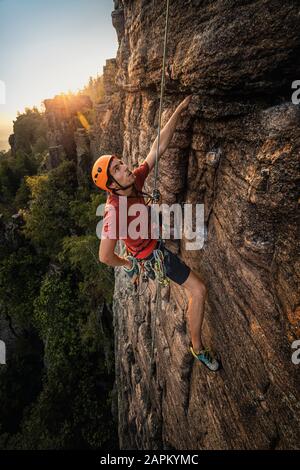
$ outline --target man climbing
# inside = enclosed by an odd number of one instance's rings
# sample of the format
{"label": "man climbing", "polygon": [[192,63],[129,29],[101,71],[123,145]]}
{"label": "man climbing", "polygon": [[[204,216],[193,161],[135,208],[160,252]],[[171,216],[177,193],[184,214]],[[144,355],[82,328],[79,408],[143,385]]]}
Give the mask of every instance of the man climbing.
{"label": "man climbing", "polygon": [[[152,259],[153,250],[158,249],[162,251],[165,270],[167,277],[185,288],[189,299],[188,304],[188,319],[192,343],[190,350],[194,357],[213,371],[217,371],[221,365],[208,349],[203,346],[201,335],[207,289],[204,283],[196,273],[191,270],[180,258],[165,247],[162,240],[148,238],[141,238],[133,239],[128,236],[124,240],[126,246],[131,255],[126,258],[118,256],[114,251],[119,234],[120,226],[118,217],[120,200],[119,196],[126,196],[127,208],[136,203],[146,205],[142,191],[145,180],[155,164],[158,138],[156,138],[145,160],[139,167],[132,171],[128,167],[122,160],[115,155],[103,155],[95,161],[92,171],[92,179],[99,188],[109,192],[107,203],[108,207],[115,208],[113,215],[110,210],[105,211],[99,253],[100,261],[110,266],[123,266],[130,278],[138,276],[137,262]],[[158,159],[164,154],[171,140],[182,112],[188,108],[192,95],[183,100],[178,106],[160,133],[159,153]],[[127,225],[133,217],[127,214]],[[115,236],[111,234],[115,231]]]}

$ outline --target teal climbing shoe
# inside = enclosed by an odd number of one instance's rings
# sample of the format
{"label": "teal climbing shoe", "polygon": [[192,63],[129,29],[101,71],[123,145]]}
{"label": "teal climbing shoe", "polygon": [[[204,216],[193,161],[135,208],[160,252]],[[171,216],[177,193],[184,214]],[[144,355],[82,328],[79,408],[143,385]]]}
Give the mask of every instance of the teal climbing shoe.
{"label": "teal climbing shoe", "polygon": [[192,346],[191,345],[190,350],[191,352],[196,359],[201,362],[210,370],[215,372],[221,368],[221,364],[220,363],[212,354],[209,350],[210,349],[206,348],[203,350],[201,350],[197,355],[194,350]]}

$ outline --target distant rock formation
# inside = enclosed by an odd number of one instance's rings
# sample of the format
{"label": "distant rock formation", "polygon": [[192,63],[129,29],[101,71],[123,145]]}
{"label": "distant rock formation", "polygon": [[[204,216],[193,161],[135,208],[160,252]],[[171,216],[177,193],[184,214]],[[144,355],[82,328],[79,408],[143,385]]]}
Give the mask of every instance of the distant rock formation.
{"label": "distant rock formation", "polygon": [[[56,167],[61,163],[63,159],[67,159],[77,161],[76,132],[80,125],[80,121],[79,116],[82,111],[92,108],[92,103],[89,97],[84,95],[58,96],[54,98],[44,100],[45,110],[48,126],[49,157],[46,163],[46,171]],[[85,170],[87,170],[89,162],[87,162]],[[80,135],[81,128],[78,132]],[[82,156],[81,152],[79,151],[80,156]],[[85,132],[85,128],[81,130]]]}

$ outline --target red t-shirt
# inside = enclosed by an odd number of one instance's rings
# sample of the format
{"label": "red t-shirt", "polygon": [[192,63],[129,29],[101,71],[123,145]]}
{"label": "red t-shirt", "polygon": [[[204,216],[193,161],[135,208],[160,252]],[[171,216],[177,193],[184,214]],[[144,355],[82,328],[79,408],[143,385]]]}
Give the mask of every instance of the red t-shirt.
{"label": "red t-shirt", "polygon": [[[151,239],[150,210],[150,205],[146,205],[143,196],[132,197],[120,196],[109,193],[106,203],[103,220],[102,238],[117,239],[123,239],[128,251],[138,259],[148,257],[155,248],[157,244],[157,239]],[[133,171],[134,175],[136,176],[134,185],[138,191],[142,191],[145,180],[149,173],[149,168],[148,164],[145,160],[140,166]],[[142,223],[142,229],[139,222],[137,225],[133,224],[133,228],[135,228],[137,233],[141,232],[141,236],[135,239],[130,237],[130,223],[138,217]],[[139,217],[140,211],[136,211],[135,215],[128,215],[131,206],[138,203],[141,204],[146,208],[141,211],[141,218]],[[126,203],[127,205],[127,213],[126,210]],[[148,232],[146,230],[147,226]],[[121,222],[120,220],[121,213]]]}

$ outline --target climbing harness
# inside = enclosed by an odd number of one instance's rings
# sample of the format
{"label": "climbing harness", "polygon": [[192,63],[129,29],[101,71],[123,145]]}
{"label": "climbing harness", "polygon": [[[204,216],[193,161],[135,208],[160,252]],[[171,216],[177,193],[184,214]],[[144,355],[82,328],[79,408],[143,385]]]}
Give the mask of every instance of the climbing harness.
{"label": "climbing harness", "polygon": [[[124,271],[129,275],[129,277],[134,279],[134,283],[136,288],[136,294],[138,297],[144,294],[148,286],[149,279],[156,280],[163,286],[168,286],[170,282],[169,278],[166,275],[166,269],[164,263],[164,253],[162,249],[158,248],[153,250],[151,258],[145,259],[138,259],[133,256],[129,255],[126,258],[132,262],[132,266],[130,269],[123,267]],[[147,284],[144,289],[139,287],[143,283]],[[158,241],[162,242],[161,237]],[[126,245],[125,250],[126,252]]]}

